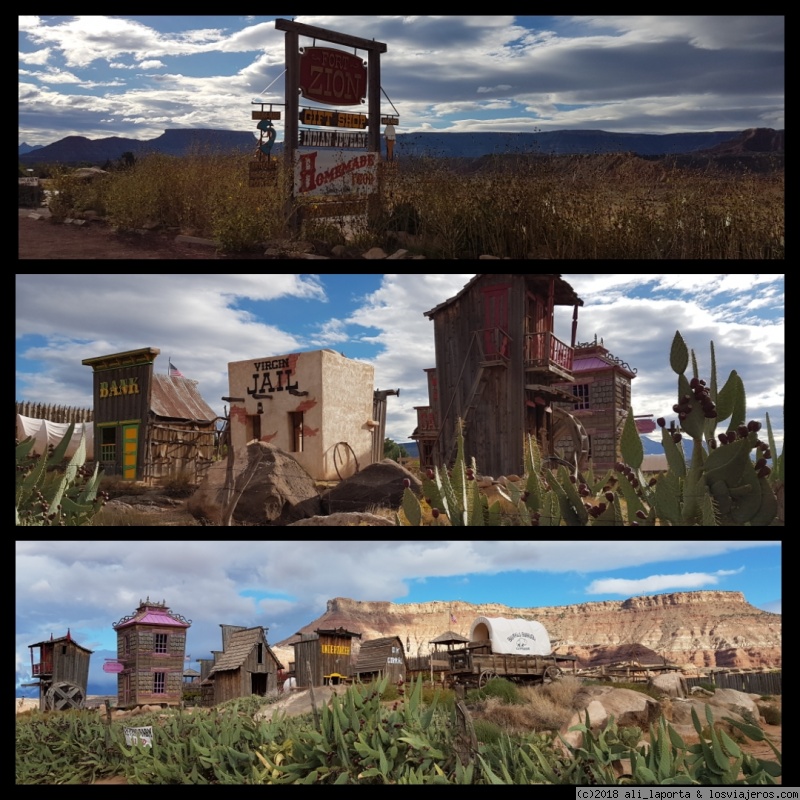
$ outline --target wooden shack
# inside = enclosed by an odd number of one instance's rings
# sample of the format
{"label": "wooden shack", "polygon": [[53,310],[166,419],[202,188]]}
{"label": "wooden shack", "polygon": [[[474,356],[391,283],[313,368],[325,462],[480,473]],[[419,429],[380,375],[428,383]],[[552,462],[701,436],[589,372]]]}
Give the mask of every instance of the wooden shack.
{"label": "wooden shack", "polygon": [[[93,651],[81,646],[73,640],[69,628],[65,636],[57,638],[29,645],[31,656],[31,675],[38,680],[40,710],[83,707],[87,691],[90,658]],[[34,648],[39,648],[38,654],[34,655]]]}
{"label": "wooden shack", "polygon": [[260,626],[249,628],[240,626],[222,625],[223,643],[223,651],[219,653],[207,679],[213,682],[213,703],[217,704],[234,699],[254,695],[265,696],[269,693],[276,692],[278,688],[277,675],[283,666],[268,645],[266,629]]}
{"label": "wooden shack", "polygon": [[124,667],[118,674],[118,707],[127,708],[145,704],[179,705],[182,698],[182,685],[187,631],[192,622],[173,612],[164,603],[151,602],[148,597],[133,614],[125,617],[113,625],[117,633],[117,661]]}
{"label": "wooden shack", "polygon": [[[573,366],[574,382],[556,385],[573,396],[573,402],[559,405],[564,408],[580,422],[587,434],[589,447],[589,459],[596,472],[611,469],[621,458],[620,444],[622,431],[631,406],[631,384],[636,375],[636,370],[631,368],[629,364],[614,356],[597,339],[592,343],[576,345]],[[572,460],[574,446],[570,438],[566,436],[554,442],[556,452],[568,460]]]}
{"label": "wooden shack", "polygon": [[[574,397],[556,384],[573,383],[573,362],[579,306],[584,303],[560,274],[478,274],[456,295],[424,314],[434,322],[436,372],[428,370],[430,405],[418,407],[418,426],[412,437],[419,442],[422,466],[450,463],[455,456],[458,418],[463,421],[467,457],[475,457],[479,468],[485,475],[522,474],[524,470],[524,444],[526,433],[536,437],[544,454],[555,455],[554,443],[559,425],[577,426],[563,414],[559,420],[553,412],[554,401],[570,401]],[[572,308],[571,335],[567,343],[555,335],[555,308],[564,305]],[[562,321],[569,331],[569,316]]]}
{"label": "wooden shack", "polygon": [[158,374],[154,371],[154,361],[161,351],[157,348],[144,348],[82,360],[82,365],[92,366],[94,381],[94,427],[95,457],[106,475],[117,475],[126,480],[152,481],[185,474],[197,482],[214,460],[217,439],[216,426],[217,415],[203,399],[197,388],[197,382],[182,376]]}
{"label": "wooden shack", "polygon": [[326,630],[319,629],[310,634],[300,634],[301,640],[293,644],[295,651],[295,675],[298,688],[326,685],[330,683],[337,683],[343,678],[352,678],[352,640],[356,638],[361,639],[361,634],[341,628]]}
{"label": "wooden shack", "polygon": [[388,676],[392,682],[406,681],[408,672],[408,666],[404,647],[400,638],[395,636],[363,642],[359,652],[357,662],[353,670],[353,676],[364,683]]}

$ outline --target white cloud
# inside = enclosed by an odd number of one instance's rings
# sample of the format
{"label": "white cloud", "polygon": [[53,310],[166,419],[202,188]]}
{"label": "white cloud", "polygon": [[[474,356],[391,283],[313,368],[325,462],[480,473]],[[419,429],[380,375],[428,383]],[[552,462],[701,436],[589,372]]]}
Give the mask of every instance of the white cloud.
{"label": "white cloud", "polygon": [[689,589],[694,590],[709,586],[716,586],[720,584],[719,578],[734,575],[743,572],[744,567],[737,570],[720,570],[713,573],[689,573],[666,575],[653,575],[639,579],[624,579],[612,578],[595,580],[586,589],[586,594],[615,594],[627,597],[671,590],[679,591]]}

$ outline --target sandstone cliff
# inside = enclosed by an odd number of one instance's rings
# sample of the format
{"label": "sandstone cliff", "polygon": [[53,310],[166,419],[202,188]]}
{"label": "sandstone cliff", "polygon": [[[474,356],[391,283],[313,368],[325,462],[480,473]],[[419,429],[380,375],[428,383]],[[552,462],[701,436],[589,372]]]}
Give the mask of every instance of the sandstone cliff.
{"label": "sandstone cliff", "polygon": [[[781,665],[781,616],[752,607],[740,592],[696,591],[637,597],[622,601],[593,602],[553,607],[512,608],[498,604],[474,605],[460,601],[399,604],[388,602],[372,602],[338,598],[329,601],[326,613],[302,629],[303,634],[319,628],[343,627],[362,634],[364,640],[397,635],[404,643],[409,642],[408,656],[428,654],[430,640],[449,630],[468,636],[471,623],[476,616],[529,618],[545,624],[557,653],[579,656],[579,667],[595,666],[619,660],[636,659],[643,663],[668,662],[699,667],[753,667]],[[293,660],[292,637],[276,645],[286,661]]]}

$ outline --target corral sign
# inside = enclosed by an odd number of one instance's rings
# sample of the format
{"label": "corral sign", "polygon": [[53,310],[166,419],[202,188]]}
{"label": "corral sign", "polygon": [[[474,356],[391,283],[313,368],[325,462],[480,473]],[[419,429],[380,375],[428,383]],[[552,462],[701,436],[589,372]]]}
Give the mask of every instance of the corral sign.
{"label": "corral sign", "polygon": [[367,67],[360,57],[339,49],[323,47],[306,47],[300,56],[299,83],[302,95],[308,99],[331,105],[358,105],[364,102],[367,91]]}

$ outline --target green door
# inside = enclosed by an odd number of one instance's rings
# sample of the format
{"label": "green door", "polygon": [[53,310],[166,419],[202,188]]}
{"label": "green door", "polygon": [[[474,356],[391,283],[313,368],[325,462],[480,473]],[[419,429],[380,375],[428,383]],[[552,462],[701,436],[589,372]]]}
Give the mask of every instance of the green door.
{"label": "green door", "polygon": [[123,425],[123,478],[126,480],[136,480],[136,472],[138,453],[138,433],[139,425],[135,424]]}

